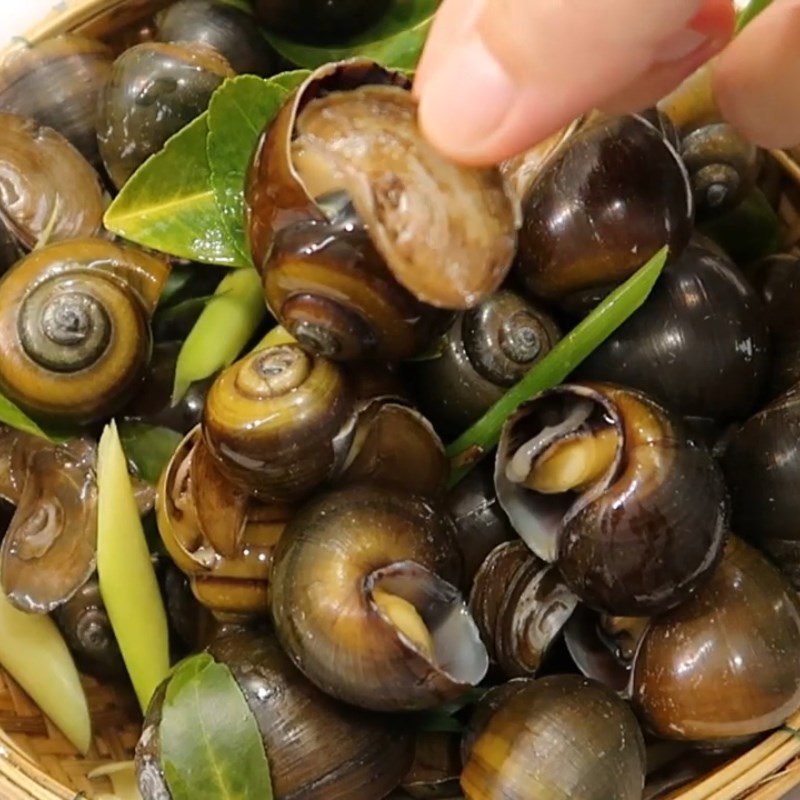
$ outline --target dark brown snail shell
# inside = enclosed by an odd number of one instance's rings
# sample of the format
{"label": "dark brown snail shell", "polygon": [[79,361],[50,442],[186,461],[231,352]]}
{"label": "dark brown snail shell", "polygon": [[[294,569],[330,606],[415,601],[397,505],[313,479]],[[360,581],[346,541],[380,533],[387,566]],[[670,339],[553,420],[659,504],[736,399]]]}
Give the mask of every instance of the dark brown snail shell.
{"label": "dark brown snail shell", "polygon": [[535,297],[577,307],[583,306],[582,298],[606,291],[632,274],[664,245],[669,245],[672,257],[679,256],[689,240],[693,218],[693,201],[687,173],[677,152],[654,125],[638,115],[599,119],[576,132],[554,157],[546,164],[528,190],[522,204],[523,220],[515,273],[528,293]]}
{"label": "dark brown snail shell", "polygon": [[549,650],[578,604],[578,599],[563,583],[556,567],[542,561],[532,553],[524,542],[518,540],[499,545],[488,556],[475,577],[469,600],[469,607],[491,658],[507,678],[534,676],[540,668]]}
{"label": "dark brown snail shell", "polygon": [[772,354],[768,385],[770,397],[775,397],[800,382],[800,320],[796,311],[800,306],[800,259],[792,255],[783,254],[769,257],[748,268],[747,277],[754,286],[763,301],[765,317],[768,323],[771,336]]}
{"label": "dark brown snail shell", "polygon": [[450,701],[481,681],[489,663],[476,628],[457,589],[461,564],[454,544],[452,523],[438,506],[411,494],[372,487],[353,487],[323,495],[301,509],[286,528],[276,552],[273,565],[272,613],[278,637],[293,662],[321,689],[339,699],[364,708],[387,711],[427,708]]}
{"label": "dark brown snail shell", "polygon": [[764,309],[756,293],[730,259],[705,240],[695,239],[681,256],[667,265],[657,285],[641,309],[612,335],[585,361],[577,374],[583,379],[609,381],[632,387],[647,393],[680,415],[711,419],[724,423],[746,417],[757,402],[763,389],[769,366],[769,338]]}
{"label": "dark brown snail shell", "polygon": [[401,782],[401,788],[407,795],[416,800],[430,800],[434,798],[451,799],[457,797],[460,791],[459,778],[462,768],[460,748],[460,735],[446,732],[419,732],[416,737],[415,755],[411,768]]}
{"label": "dark brown snail shell", "polygon": [[251,14],[222,0],[182,0],[171,5],[156,17],[156,38],[163,42],[191,42],[209,46],[221,54],[237,74],[254,74],[266,77],[274,72],[277,58],[257,26]]}
{"label": "dark brown snail shell", "polygon": [[723,212],[736,206],[754,187],[759,173],[760,155],[758,148],[746,140],[729,123],[717,122],[696,129],[687,134],[681,143],[681,155],[689,173],[698,216]]}
{"label": "dark brown snail shell", "polygon": [[796,386],[770,404],[733,432],[728,441],[722,463],[731,494],[733,531],[763,550],[788,577],[795,587],[800,587],[800,493],[798,489],[800,478],[800,387]]}
{"label": "dark brown snail shell", "polygon": [[75,656],[81,668],[96,677],[110,679],[120,679],[126,676],[126,668],[101,596],[97,577],[93,576],[76,594],[55,612],[55,619],[71,651]]}
{"label": "dark brown snail shell", "polygon": [[687,438],[679,423],[657,404],[638,392],[604,384],[571,384],[545,392],[523,406],[505,422],[499,447],[495,475],[498,497],[515,529],[539,557],[556,564],[570,589],[586,604],[616,616],[647,616],[682,603],[710,573],[721,555],[727,527],[728,503],[722,476],[707,450]]}
{"label": "dark brown snail shell", "polygon": [[[411,763],[414,750],[414,738],[386,718],[356,710],[338,703],[318,690],[292,665],[271,637],[242,632],[220,636],[208,650],[217,661],[228,666],[255,718],[269,764],[271,782],[275,800],[380,800],[396,787]],[[160,766],[160,720],[167,680],[151,703],[142,737],[137,748],[137,770],[143,800],[162,800],[169,795]]]}
{"label": "dark brown snail shell", "polygon": [[735,739],[769,730],[782,724],[800,703],[800,602],[788,582],[761,554],[738,539],[731,538],[720,566],[696,595],[680,607],[652,621],[636,656],[633,680],[633,698],[636,710],[646,727],[661,737],[694,741]]}
{"label": "dark brown snail shell", "polygon": [[249,233],[254,262],[263,273],[267,303],[282,325],[306,347],[336,358],[407,358],[422,350],[447,317],[421,304],[457,309],[472,306],[499,286],[509,267],[516,242],[514,212],[497,171],[465,169],[446,162],[421,139],[416,123],[416,108],[407,78],[364,59],[320,67],[296,92],[264,134],[256,150],[246,190]]}
{"label": "dark brown snail shell", "polygon": [[164,261],[133,248],[98,239],[81,239],[51,245],[30,254],[0,279],[0,391],[35,417],[82,424],[106,418],[124,405],[143,376],[151,351],[149,321],[170,268]]}
{"label": "dark brown snail shell", "polygon": [[188,434],[176,451],[160,479],[156,511],[159,531],[166,550],[177,566],[189,577],[194,594],[201,603],[220,617],[262,615],[268,608],[273,551],[292,512],[288,506],[261,504],[240,491],[221,475],[205,445],[198,427]]}
{"label": "dark brown snail shell", "polygon": [[23,256],[23,252],[20,247],[17,238],[11,231],[6,223],[0,218],[0,276],[18,261]]}
{"label": "dark brown snail shell", "polygon": [[548,353],[561,337],[558,326],[549,314],[511,291],[500,290],[474,308],[459,314],[446,334],[437,354],[412,364],[410,371],[421,409],[440,430],[450,435],[457,435],[478,419],[542,358]]}
{"label": "dark brown snail shell", "polygon": [[645,745],[637,721],[627,704],[606,688],[578,676],[560,675],[535,680],[518,679],[492,690],[479,703],[463,745],[465,767],[461,777],[461,785],[467,800],[590,800],[641,800],[645,776]]}
{"label": "dark brown snail shell", "polygon": [[52,129],[41,127],[31,120],[7,113],[0,113],[0,128],[4,132],[0,141],[0,216],[24,248],[31,249],[38,243],[52,243],[64,240],[94,236],[101,230],[105,204],[98,174],[85,159],[63,136]]}
{"label": "dark brown snail shell", "polygon": [[98,41],[75,35],[65,35],[46,40],[33,46],[20,47],[7,56],[0,69],[0,110],[35,120],[38,124],[57,131],[71,142],[89,162],[96,166],[100,164],[97,140],[96,116],[98,96],[110,77],[113,59],[110,49]]}
{"label": "dark brown snail shell", "polygon": [[428,422],[414,410],[388,397],[357,401],[354,393],[364,388],[352,387],[347,377],[353,375],[325,358],[309,355],[294,343],[259,349],[221,373],[208,392],[203,416],[203,432],[206,444],[218,463],[220,469],[234,484],[268,502],[293,502],[305,498],[316,488],[327,482],[351,483],[365,481],[401,486],[425,494],[437,494],[443,490],[448,468],[443,446]]}
{"label": "dark brown snail shell", "polygon": [[338,43],[361,32],[379,19],[389,6],[389,0],[256,0],[255,12],[261,24],[267,29],[303,42],[315,44]]}
{"label": "dark brown snail shell", "polygon": [[455,525],[457,543],[462,556],[464,577],[464,585],[468,590],[472,585],[474,577],[489,554],[497,545],[518,538],[497,499],[492,468],[490,462],[486,461],[477,465],[470,473],[448,492],[446,503],[450,515]]}
{"label": "dark brown snail shell", "polygon": [[100,94],[98,105],[98,140],[101,154],[107,172],[118,189],[148,157],[159,151],[168,139],[205,110],[212,94],[225,79],[234,75],[227,61],[213,49],[195,44],[144,43],[125,51],[114,64],[112,75]]}

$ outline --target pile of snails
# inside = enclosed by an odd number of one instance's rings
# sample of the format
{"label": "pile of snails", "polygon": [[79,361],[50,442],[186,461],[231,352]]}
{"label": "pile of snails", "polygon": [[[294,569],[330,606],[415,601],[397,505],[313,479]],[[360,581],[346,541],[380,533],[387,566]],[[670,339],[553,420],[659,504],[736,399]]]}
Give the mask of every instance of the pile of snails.
{"label": "pile of snails", "polygon": [[[721,120],[697,124],[654,109],[638,115],[583,117],[540,147],[496,169],[467,169],[444,160],[421,138],[408,76],[362,59],[320,66],[294,91],[259,139],[244,186],[248,239],[277,340],[252,347],[173,406],[169,396],[183,333],[156,323],[163,294],[184,262],[117,239],[103,228],[103,210],[141,164],[205,109],[213,92],[234,74],[274,75],[281,63],[244,10],[217,0],[180,0],[126,38],[103,43],[70,34],[24,49],[0,66],[0,392],[38,423],[68,432],[55,442],[0,425],[0,586],[16,609],[53,616],[83,672],[124,684],[125,668],[99,589],[96,573],[97,433],[113,417],[169,428],[181,437],[155,487],[131,471],[171,623],[175,658],[203,650],[230,669],[258,725],[277,800],[378,800],[390,796],[512,800],[634,800],[672,789],[693,774],[662,776],[677,764],[722,759],[784,723],[800,706],[800,414],[800,259],[789,252],[738,265],[703,229],[763,186],[772,164]],[[670,259],[649,299],[562,384],[524,401],[506,420],[498,445],[454,485],[444,444],[474,424],[590,311],[666,244]],[[253,11],[268,29],[319,45],[366,28],[385,11],[386,3],[258,0]],[[135,757],[143,800],[171,798],[159,751],[165,683],[151,702]],[[452,716],[449,732],[421,728],[429,713]],[[189,291],[201,296],[222,271],[192,264],[206,278]]]}

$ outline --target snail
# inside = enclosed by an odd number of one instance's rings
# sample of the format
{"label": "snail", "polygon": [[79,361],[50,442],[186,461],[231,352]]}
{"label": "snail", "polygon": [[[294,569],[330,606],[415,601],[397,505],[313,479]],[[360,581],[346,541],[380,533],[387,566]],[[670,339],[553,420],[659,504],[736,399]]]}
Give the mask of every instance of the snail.
{"label": "snail", "polygon": [[428,708],[453,699],[481,681],[488,667],[487,655],[465,603],[456,588],[460,578],[460,559],[453,540],[452,523],[437,505],[409,493],[367,486],[354,486],[327,493],[305,505],[293,518],[281,537],[273,561],[272,615],[279,640],[294,663],[323,691],[348,703],[372,710],[395,711]]}
{"label": "snail", "polygon": [[359,33],[381,18],[389,6],[388,0],[256,0],[255,13],[262,25],[269,30],[300,41],[315,44],[335,43]]}
{"label": "snail", "polygon": [[311,356],[294,343],[259,349],[222,372],[208,392],[203,417],[203,436],[222,473],[234,484],[268,502],[294,502],[305,498],[317,487],[329,481],[350,482],[364,479],[401,485],[428,495],[442,491],[448,470],[443,446],[426,420],[403,403],[388,398],[357,401],[347,376],[354,374],[320,356]]}
{"label": "snail", "polygon": [[800,704],[800,602],[787,580],[758,552],[735,537],[731,539],[719,567],[695,595],[683,605],[652,621],[639,647],[633,670],[633,702],[638,715],[649,730],[664,738],[693,741],[733,741],[780,726]]}
{"label": "snail", "polygon": [[568,384],[544,393],[521,406],[504,424],[498,451],[495,476],[498,498],[516,531],[542,560],[556,563],[568,587],[587,605],[615,616],[646,616],[672,608],[685,600],[710,573],[721,556],[728,524],[728,499],[721,473],[706,450],[687,438],[679,422],[655,402],[638,392],[604,384]]}
{"label": "snail", "polygon": [[800,587],[800,499],[797,488],[800,471],[800,452],[797,445],[800,428],[800,386],[796,386],[768,405],[731,433],[721,462],[731,493],[733,531],[762,549],[787,576],[796,587]]}
{"label": "snail", "polygon": [[156,18],[156,36],[159,41],[172,43],[191,42],[209,46],[221,54],[237,74],[254,74],[266,77],[276,71],[276,57],[256,25],[252,15],[237,7],[222,0],[180,0],[159,13]]}
{"label": "snail", "polygon": [[205,110],[212,94],[226,78],[235,75],[227,61],[212,48],[196,44],[143,43],[125,51],[116,61],[110,78],[100,94],[98,105],[98,139],[100,152],[108,174],[117,188],[121,188],[138,167],[150,156],[159,151],[168,139]]}
{"label": "snail", "polygon": [[619,117],[602,117],[580,128],[544,166],[530,186],[522,202],[523,216],[515,274],[527,293],[534,298],[557,302],[571,310],[581,310],[631,274],[666,244],[673,258],[679,256],[689,241],[693,220],[693,201],[688,175],[679,155],[660,129],[643,117],[630,115]]}
{"label": "snail", "polygon": [[[385,718],[349,708],[336,702],[318,690],[295,669],[272,638],[243,632],[222,636],[210,644],[209,652],[217,662],[229,668],[255,720],[269,764],[271,785],[275,800],[350,800],[355,797],[365,800],[380,800],[398,785],[411,763],[414,750],[413,737],[394,726]],[[150,707],[136,752],[136,766],[143,800],[162,800],[170,795],[160,764],[160,728],[165,694],[170,682],[169,677],[157,692]],[[213,702],[211,697],[200,697],[201,702]],[[186,730],[182,735],[191,736],[193,732]]]}
{"label": "snail", "polygon": [[578,599],[563,583],[556,567],[540,560],[521,540],[500,544],[487,557],[475,577],[469,600],[469,606],[491,658],[507,678],[533,676],[539,670],[550,648],[578,604]]}
{"label": "snail", "polygon": [[0,113],[0,126],[4,134],[0,144],[0,216],[23,247],[29,250],[38,244],[93,236],[101,232],[104,209],[103,191],[97,173],[85,159],[63,136],[52,129],[41,127],[32,121],[12,114]]}
{"label": "snail", "polygon": [[408,78],[364,59],[318,68],[294,94],[262,136],[255,153],[246,188],[247,216],[253,260],[263,277],[267,303],[279,322],[310,351],[345,360],[365,358],[404,359],[421,352],[448,322],[449,316],[428,306],[456,309],[472,306],[499,287],[510,266],[516,243],[514,207],[505,193],[499,171],[461,168],[442,159],[420,136]]}
{"label": "snail", "polygon": [[51,38],[35,45],[16,49],[4,60],[0,69],[0,110],[35,120],[40,125],[59,132],[94,166],[100,166],[97,138],[96,113],[99,94],[109,79],[113,62],[112,53],[107,46],[93,39],[70,34]]}
{"label": "snail", "polygon": [[509,290],[500,290],[474,308],[459,314],[446,334],[437,354],[411,364],[410,376],[416,389],[421,409],[439,429],[451,435],[457,435],[478,419],[539,361],[551,350],[561,337],[558,326],[549,314]]}
{"label": "snail", "polygon": [[577,676],[557,675],[536,680],[520,678],[491,690],[479,703],[463,742],[464,769],[460,783],[467,800],[570,800],[641,800],[645,776],[645,745],[637,721],[627,704],[605,687]]}
{"label": "snail", "polygon": [[491,465],[486,461],[477,465],[470,473],[448,492],[446,499],[447,509],[455,525],[457,544],[462,556],[465,586],[467,590],[472,586],[474,578],[487,556],[499,545],[517,537],[497,499]]}
{"label": "snail", "polygon": [[142,377],[152,352],[149,320],[170,269],[164,261],[134,248],[98,239],[81,239],[49,245],[28,255],[0,279],[0,391],[38,419],[84,424],[107,418],[124,405]]}
{"label": "snail", "polygon": [[747,416],[760,397],[769,370],[769,339],[764,308],[756,293],[729,258],[709,241],[696,237],[681,256],[667,265],[659,281],[641,309],[591,354],[576,374],[582,379],[610,381],[644,391],[680,415],[727,423]]}
{"label": "snail", "polygon": [[462,769],[460,747],[460,736],[450,732],[422,732],[417,734],[416,738],[414,760],[410,769],[401,782],[401,788],[408,796],[422,800],[429,800],[433,798],[455,798],[459,792],[459,776]]}
{"label": "snail", "polygon": [[71,651],[76,657],[82,669],[99,678],[112,679],[124,678],[127,674],[124,662],[100,593],[97,577],[93,576],[65,603],[55,611],[55,619]]}

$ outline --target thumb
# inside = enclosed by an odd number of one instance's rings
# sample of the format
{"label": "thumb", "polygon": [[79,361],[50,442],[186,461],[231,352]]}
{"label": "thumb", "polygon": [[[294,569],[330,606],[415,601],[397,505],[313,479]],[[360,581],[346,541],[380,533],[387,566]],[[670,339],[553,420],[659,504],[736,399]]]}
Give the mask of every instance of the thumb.
{"label": "thumb", "polygon": [[730,13],[709,16],[708,7],[720,7],[720,0],[607,0],[560,0],[444,0],[419,67],[415,91],[420,101],[420,122],[425,134],[445,155],[468,164],[493,164],[534,145],[579,115],[621,94],[638,97],[643,106],[655,99],[635,90],[638,78],[662,92],[666,83],[678,81],[724,45],[731,28],[730,0],[721,1]]}

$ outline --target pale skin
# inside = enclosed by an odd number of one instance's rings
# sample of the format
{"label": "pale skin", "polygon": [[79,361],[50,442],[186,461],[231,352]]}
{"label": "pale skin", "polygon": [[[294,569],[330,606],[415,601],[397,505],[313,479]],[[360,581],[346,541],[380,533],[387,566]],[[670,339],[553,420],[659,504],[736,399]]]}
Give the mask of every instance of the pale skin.
{"label": "pale skin", "polygon": [[732,0],[443,0],[418,70],[414,90],[420,102],[420,121],[427,138],[448,157],[466,164],[491,165],[529,148],[587,110],[597,108],[614,113],[641,110],[654,104],[704,63],[711,59],[715,99],[723,117],[758,146],[772,148],[800,145],[800,0],[777,0],[734,39],[735,14]]}

